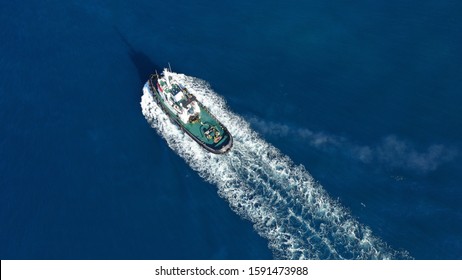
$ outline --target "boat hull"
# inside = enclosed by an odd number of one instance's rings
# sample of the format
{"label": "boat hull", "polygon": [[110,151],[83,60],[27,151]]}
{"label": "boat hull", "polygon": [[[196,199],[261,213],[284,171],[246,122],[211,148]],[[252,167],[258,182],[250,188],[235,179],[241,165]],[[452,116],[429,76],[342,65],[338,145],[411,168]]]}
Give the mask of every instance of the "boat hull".
{"label": "boat hull", "polygon": [[196,135],[191,131],[186,126],[179,118],[179,117],[166,106],[161,95],[159,93],[155,85],[157,84],[157,75],[151,75],[148,83],[149,87],[148,88],[151,95],[155,101],[174,124],[175,124],[183,131],[203,148],[208,151],[215,154],[225,154],[232,148],[233,144],[233,139],[227,128],[220,123],[203,105],[199,102],[201,109],[206,111],[207,115],[211,117],[213,121],[219,124],[223,130],[223,141],[220,141],[217,145],[213,144],[207,143]]}

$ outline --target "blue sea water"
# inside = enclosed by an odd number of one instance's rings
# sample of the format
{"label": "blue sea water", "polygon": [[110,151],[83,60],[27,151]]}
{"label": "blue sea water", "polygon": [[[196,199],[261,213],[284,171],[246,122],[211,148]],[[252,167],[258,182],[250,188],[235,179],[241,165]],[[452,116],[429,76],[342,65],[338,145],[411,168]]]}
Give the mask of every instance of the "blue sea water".
{"label": "blue sea water", "polygon": [[[269,248],[270,238],[260,236],[265,229],[254,228],[254,222],[236,212],[231,199],[218,194],[219,184],[210,183],[161,138],[143,116],[140,104],[142,88],[150,73],[171,63],[173,70],[208,82],[215,93],[226,100],[229,110],[242,117],[259,136],[291,159],[295,166],[302,165],[349,216],[394,250],[407,252],[415,259],[462,259],[462,252],[462,174],[462,117],[462,51],[462,1],[401,1],[236,1],[44,1],[3,2],[0,9],[0,202],[0,259],[269,259],[280,256],[282,249]],[[336,257],[333,253],[313,252],[313,256]],[[320,232],[313,231],[300,236],[305,238]],[[307,205],[311,202],[294,201],[298,205]]]}

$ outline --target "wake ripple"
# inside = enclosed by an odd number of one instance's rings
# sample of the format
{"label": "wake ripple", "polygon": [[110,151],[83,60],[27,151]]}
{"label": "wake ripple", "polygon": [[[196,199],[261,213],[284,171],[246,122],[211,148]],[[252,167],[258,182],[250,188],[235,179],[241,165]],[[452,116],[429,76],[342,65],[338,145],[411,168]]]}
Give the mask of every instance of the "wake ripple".
{"label": "wake ripple", "polygon": [[252,130],[246,121],[228,109],[223,99],[215,93],[205,81],[196,78],[174,73],[175,78],[188,88],[228,129],[234,139],[234,145],[230,152],[224,155],[217,155],[207,152],[169,120],[149,94],[147,84],[144,86],[141,104],[143,115],[160,136],[166,140],[170,148],[183,158],[205,180],[217,186],[219,195],[228,201],[232,209],[242,217],[251,221],[259,234],[269,240],[269,246],[275,258],[280,259],[378,259],[409,258],[408,253],[394,250],[378,238],[373,236],[371,230],[354,219],[346,209],[330,198],[326,192],[301,165],[297,166],[277,149],[260,138],[258,134]]}

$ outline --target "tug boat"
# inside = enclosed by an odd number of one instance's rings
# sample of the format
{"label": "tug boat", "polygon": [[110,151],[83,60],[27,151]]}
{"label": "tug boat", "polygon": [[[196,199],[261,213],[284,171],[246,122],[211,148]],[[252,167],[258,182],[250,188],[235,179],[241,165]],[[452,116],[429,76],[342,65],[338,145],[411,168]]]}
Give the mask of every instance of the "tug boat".
{"label": "tug boat", "polygon": [[233,139],[227,128],[218,121],[203,104],[198,101],[194,95],[190,93],[186,87],[176,81],[172,73],[171,69],[164,69],[161,74],[154,73],[150,76],[148,90],[156,102],[169,117],[173,123],[177,124],[180,128],[202,147],[208,151],[217,154],[223,154],[229,151],[233,145]]}

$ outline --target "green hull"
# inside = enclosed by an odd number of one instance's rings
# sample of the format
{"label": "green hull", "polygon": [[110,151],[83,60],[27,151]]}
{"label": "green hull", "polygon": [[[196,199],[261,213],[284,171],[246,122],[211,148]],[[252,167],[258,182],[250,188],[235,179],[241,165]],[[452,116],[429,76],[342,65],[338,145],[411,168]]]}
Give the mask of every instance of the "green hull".
{"label": "green hull", "polygon": [[[233,142],[232,136],[228,131],[226,127],[221,124],[209,111],[206,107],[205,107],[190,94],[188,94],[197,104],[200,109],[194,121],[184,122],[180,117],[177,112],[171,109],[171,106],[166,105],[166,101],[157,88],[158,84],[159,75],[151,75],[149,82],[149,89],[151,94],[156,102],[169,117],[176,124],[195,141],[205,149],[210,152],[217,154],[222,154],[227,152],[232,148]],[[182,89],[186,92],[188,90]]]}

